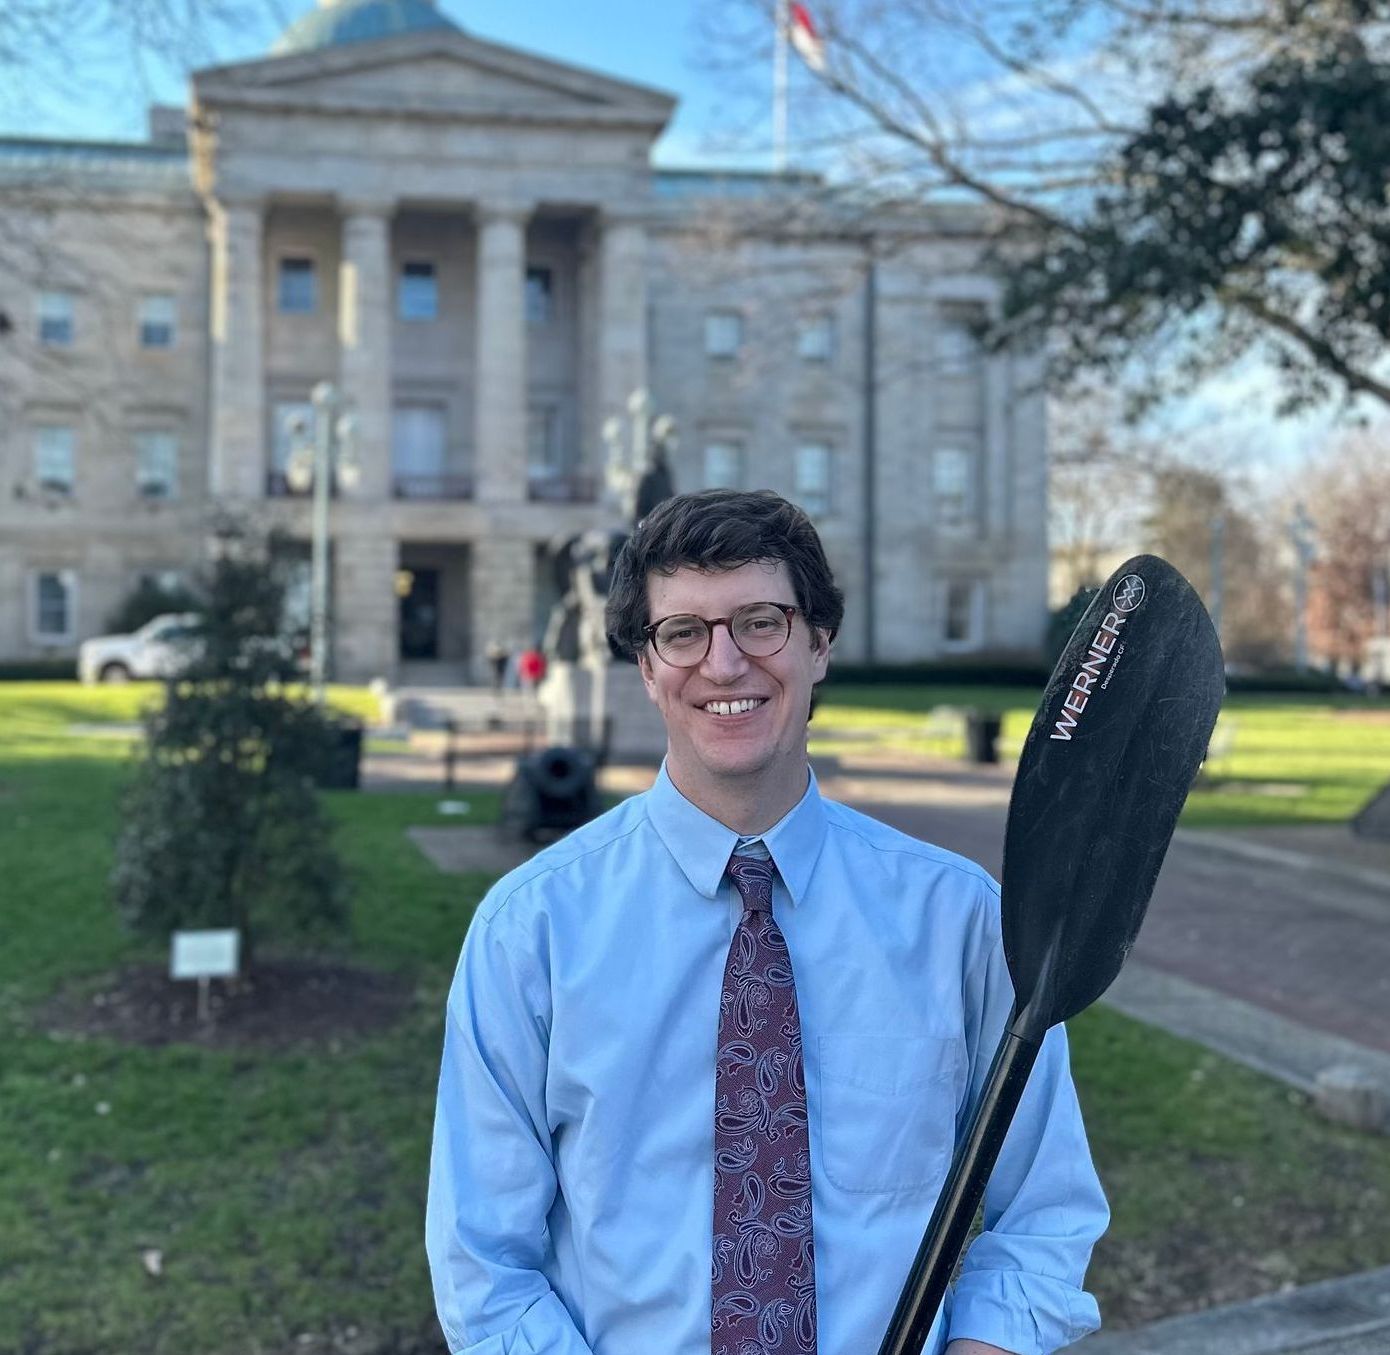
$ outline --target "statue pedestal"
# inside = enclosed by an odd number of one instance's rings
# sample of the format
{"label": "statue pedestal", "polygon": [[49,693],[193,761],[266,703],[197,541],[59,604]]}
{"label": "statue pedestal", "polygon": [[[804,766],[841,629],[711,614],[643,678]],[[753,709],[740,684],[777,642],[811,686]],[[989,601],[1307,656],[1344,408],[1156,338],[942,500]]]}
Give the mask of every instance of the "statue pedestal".
{"label": "statue pedestal", "polygon": [[[604,712],[609,726],[608,761],[615,763],[659,763],[666,751],[665,727],[658,710],[647,695],[639,670],[634,664],[611,662],[603,666],[601,680],[592,665],[552,660],[537,695],[545,713],[546,743],[551,746],[598,748]],[[602,680],[602,711],[596,709],[596,684]]]}

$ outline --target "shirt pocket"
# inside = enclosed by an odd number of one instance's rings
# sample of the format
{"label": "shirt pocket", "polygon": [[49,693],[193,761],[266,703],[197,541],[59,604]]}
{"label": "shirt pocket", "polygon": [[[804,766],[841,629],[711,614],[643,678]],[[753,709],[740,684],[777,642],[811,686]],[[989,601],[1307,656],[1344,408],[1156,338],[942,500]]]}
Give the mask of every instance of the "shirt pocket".
{"label": "shirt pocket", "polygon": [[825,1176],[838,1188],[858,1192],[889,1192],[941,1186],[953,1153],[957,1109],[964,1078],[964,1050],[959,1038],[828,1035],[819,1037],[820,1075],[820,1144]]}

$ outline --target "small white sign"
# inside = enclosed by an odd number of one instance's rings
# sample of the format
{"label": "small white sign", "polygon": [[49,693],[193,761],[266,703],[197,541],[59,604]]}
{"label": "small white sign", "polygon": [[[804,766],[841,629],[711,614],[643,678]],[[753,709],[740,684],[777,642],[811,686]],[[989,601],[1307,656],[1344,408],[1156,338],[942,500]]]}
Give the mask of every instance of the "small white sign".
{"label": "small white sign", "polygon": [[238,973],[240,936],[238,929],[222,930],[180,931],[172,934],[170,976],[174,979],[234,978]]}

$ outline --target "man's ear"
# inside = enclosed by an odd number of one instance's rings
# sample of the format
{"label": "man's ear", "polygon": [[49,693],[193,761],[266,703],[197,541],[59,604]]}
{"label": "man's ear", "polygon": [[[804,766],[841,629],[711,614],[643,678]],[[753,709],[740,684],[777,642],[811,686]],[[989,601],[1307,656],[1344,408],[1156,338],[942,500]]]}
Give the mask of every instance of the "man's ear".
{"label": "man's ear", "polygon": [[824,628],[816,627],[812,631],[813,671],[813,683],[818,683],[825,677],[828,667],[831,646],[831,642],[828,631]]}
{"label": "man's ear", "polygon": [[648,697],[656,703],[655,680],[652,663],[645,646],[637,655],[637,665],[641,674]]}

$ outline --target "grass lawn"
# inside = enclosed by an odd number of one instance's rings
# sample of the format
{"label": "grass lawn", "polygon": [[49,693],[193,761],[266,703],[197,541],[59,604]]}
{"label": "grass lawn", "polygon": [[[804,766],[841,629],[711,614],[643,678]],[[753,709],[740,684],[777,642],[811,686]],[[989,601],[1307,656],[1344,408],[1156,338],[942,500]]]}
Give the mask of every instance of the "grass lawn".
{"label": "grass lawn", "polygon": [[[250,1355],[326,1350],[330,1334],[356,1355],[408,1355],[437,1349],[421,1235],[428,1144],[444,997],[462,932],[489,879],[439,875],[403,835],[407,825],[439,823],[434,795],[328,796],[355,889],[351,958],[409,976],[415,1000],[400,1024],[365,1042],[304,1052],[132,1049],[104,1039],[55,1038],[34,1016],[56,987],[151,953],[121,934],[104,891],[129,741],[68,731],[69,724],[132,720],[148,689],[84,691],[72,684],[0,685],[0,846],[5,874],[0,917],[0,1350],[39,1355]],[[1115,1225],[1098,1250],[1090,1279],[1114,1324],[1390,1261],[1390,1143],[1327,1126],[1283,1088],[1105,1010],[1073,1022],[1076,1068],[1098,1160],[1114,1200]],[[469,793],[476,819],[496,813],[496,796]],[[151,1278],[140,1259],[148,1248],[163,1253],[163,1274]]]}
{"label": "grass lawn", "polygon": [[[1182,821],[1184,827],[1272,826],[1347,821],[1390,777],[1390,701],[1351,697],[1231,695],[1225,700],[1218,729],[1230,728],[1231,751],[1213,759],[1187,801]],[[849,684],[823,687],[822,705],[812,725],[812,752],[881,748],[930,756],[960,756],[960,738],[926,738],[926,713],[939,706],[971,707],[1002,715],[1001,756],[1016,758],[1036,712],[1041,689]]]}

